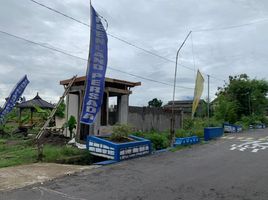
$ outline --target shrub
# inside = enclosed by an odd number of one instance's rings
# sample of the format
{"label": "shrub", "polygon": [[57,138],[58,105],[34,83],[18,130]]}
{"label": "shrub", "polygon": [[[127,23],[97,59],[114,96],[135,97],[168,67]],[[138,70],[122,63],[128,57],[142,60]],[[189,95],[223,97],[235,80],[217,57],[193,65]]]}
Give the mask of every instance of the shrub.
{"label": "shrub", "polygon": [[180,129],[176,130],[175,136],[180,138],[185,137],[187,137],[191,135],[191,131],[189,130],[183,129]]}
{"label": "shrub", "polygon": [[190,118],[185,118],[183,121],[183,129],[189,130],[190,129],[194,126],[194,120]]}
{"label": "shrub", "polygon": [[67,128],[69,129],[71,138],[72,138],[73,134],[73,131],[76,127],[77,122],[74,116],[72,115],[71,115],[66,125]]}
{"label": "shrub", "polygon": [[57,116],[61,118],[64,118],[65,114],[65,112],[66,104],[63,102],[65,101],[63,101],[58,108],[55,114],[55,116]]}
{"label": "shrub", "polygon": [[176,130],[176,137],[187,137],[195,135],[201,138],[204,137],[204,128],[207,127],[220,127],[222,126],[222,122],[213,118],[207,119],[197,118],[193,119],[189,118],[185,118],[183,122],[183,129],[180,129]]}
{"label": "shrub", "polygon": [[167,148],[169,145],[169,141],[167,135],[166,135],[159,133],[151,133],[153,134],[149,134],[145,136],[145,138],[150,140],[152,142],[152,146],[154,150],[158,150]]}
{"label": "shrub", "polygon": [[111,140],[114,141],[120,141],[124,139],[129,136],[129,135],[132,131],[132,127],[126,124],[120,124],[113,126],[113,132],[111,136],[110,137]]}
{"label": "shrub", "polygon": [[155,150],[165,149],[165,148],[169,147],[169,134],[167,133],[163,133],[152,131],[150,132],[138,132],[134,133],[135,136],[142,137],[151,141],[152,143],[152,148]]}

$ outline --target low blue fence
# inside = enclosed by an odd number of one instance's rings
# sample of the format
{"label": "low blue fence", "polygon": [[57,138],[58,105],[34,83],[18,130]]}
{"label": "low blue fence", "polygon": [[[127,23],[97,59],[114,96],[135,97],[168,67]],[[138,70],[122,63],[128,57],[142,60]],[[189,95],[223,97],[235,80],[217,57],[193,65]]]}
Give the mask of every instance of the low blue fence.
{"label": "low blue fence", "polygon": [[224,132],[231,133],[237,133],[242,131],[242,126],[232,124],[226,123],[223,124]]}
{"label": "low blue fence", "polygon": [[134,141],[123,143],[117,143],[109,141],[104,138],[93,136],[88,136],[86,145],[88,150],[94,155],[110,159],[117,161],[133,158],[146,155],[151,153],[152,150],[151,145],[151,141],[140,137],[132,136],[128,136],[134,140]]}
{"label": "low blue fence", "polygon": [[264,124],[255,124],[257,125],[252,126],[254,125],[250,125],[250,129],[254,129],[252,128],[258,129],[262,129],[266,128],[266,125]]}
{"label": "low blue fence", "polygon": [[223,128],[221,127],[206,127],[208,128],[204,128],[204,140],[207,141],[215,138],[220,137],[223,135]]}
{"label": "low blue fence", "polygon": [[195,144],[199,142],[200,141],[198,137],[196,136],[190,136],[192,137],[177,138],[176,137],[174,145],[176,148],[176,146],[187,145]]}

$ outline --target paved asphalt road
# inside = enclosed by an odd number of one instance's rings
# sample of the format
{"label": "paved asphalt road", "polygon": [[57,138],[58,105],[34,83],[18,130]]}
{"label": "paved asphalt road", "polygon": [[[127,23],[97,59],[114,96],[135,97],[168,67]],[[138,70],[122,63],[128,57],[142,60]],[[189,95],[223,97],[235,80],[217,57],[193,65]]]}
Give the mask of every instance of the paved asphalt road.
{"label": "paved asphalt road", "polygon": [[61,200],[65,199],[76,200],[86,200],[84,199],[100,200],[104,199],[111,200],[142,200],[140,199],[165,200],[182,199],[189,200],[268,200],[268,133],[266,129],[257,131],[227,136],[207,144],[199,145],[175,152],[168,152],[142,158],[130,160],[116,164],[95,169],[69,176],[57,179],[53,181],[7,192],[0,193],[0,200]]}

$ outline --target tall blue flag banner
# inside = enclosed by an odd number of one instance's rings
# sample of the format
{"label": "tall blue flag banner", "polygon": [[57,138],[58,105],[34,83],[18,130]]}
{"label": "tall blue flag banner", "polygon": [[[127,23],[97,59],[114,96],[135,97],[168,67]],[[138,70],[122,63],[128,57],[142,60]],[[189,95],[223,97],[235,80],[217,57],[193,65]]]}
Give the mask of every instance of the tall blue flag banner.
{"label": "tall blue flag banner", "polygon": [[4,106],[3,107],[2,111],[0,113],[0,123],[2,123],[4,122],[4,118],[8,113],[12,111],[13,107],[17,104],[16,103],[19,99],[23,93],[25,89],[29,82],[26,75],[17,83],[17,84],[9,96]]}
{"label": "tall blue flag banner", "polygon": [[91,5],[91,27],[90,44],[89,59],[87,68],[86,81],[86,87],[83,104],[82,109],[80,122],[89,125],[93,123],[101,107],[102,103],[105,84],[105,76],[107,65],[107,44],[108,40],[106,32],[100,18],[97,13]]}

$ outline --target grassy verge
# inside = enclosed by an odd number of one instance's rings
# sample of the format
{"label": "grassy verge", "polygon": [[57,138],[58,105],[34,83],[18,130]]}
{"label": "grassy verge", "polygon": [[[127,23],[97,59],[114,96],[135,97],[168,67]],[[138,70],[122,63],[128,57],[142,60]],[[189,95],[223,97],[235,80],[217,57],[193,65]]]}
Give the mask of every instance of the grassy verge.
{"label": "grassy verge", "polygon": [[[0,139],[0,168],[19,165],[24,164],[28,164],[37,162],[37,151],[35,146],[32,140],[27,140],[12,138],[6,139]],[[91,163],[90,155],[87,151],[68,146],[60,146],[44,145],[44,162],[55,162],[59,163],[64,160],[66,164],[69,162],[68,160],[73,157],[77,157],[82,160],[85,160],[85,164]]]}

